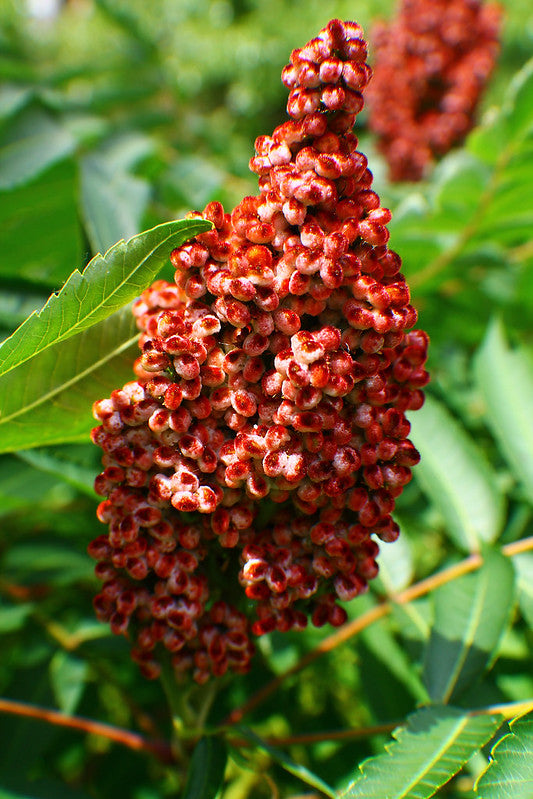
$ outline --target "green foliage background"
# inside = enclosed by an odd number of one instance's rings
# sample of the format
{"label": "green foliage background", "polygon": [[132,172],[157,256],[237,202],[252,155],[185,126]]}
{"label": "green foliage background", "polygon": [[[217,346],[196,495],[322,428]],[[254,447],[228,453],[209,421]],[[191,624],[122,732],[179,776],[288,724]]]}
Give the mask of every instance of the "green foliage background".
{"label": "green foliage background", "polygon": [[[179,766],[94,736],[0,711],[0,799],[216,797],[227,799],[306,796],[496,798],[532,798],[532,721],[533,530],[533,118],[533,12],[529,0],[506,0],[501,59],[483,103],[480,122],[463,147],[449,154],[422,185],[390,185],[362,113],[357,131],[384,204],[392,209],[391,246],[401,254],[421,325],[430,332],[432,381],[425,407],[413,417],[413,439],[423,458],[397,508],[403,534],[399,542],[382,548],[381,575],[369,593],[347,606],[352,621],[389,603],[382,617],[301,670],[297,664],[327,635],[323,630],[263,637],[251,675],[226,683],[212,705],[207,733],[272,679],[280,676],[278,688],[244,718],[247,725],[200,738],[192,731]],[[24,2],[1,0],[0,15],[0,337],[5,338],[99,252],[217,199],[229,209],[257,186],[247,166],[255,138],[285,120],[286,93],[278,76],[292,49],[303,44],[333,16],[360,21],[367,31],[376,14],[390,14],[393,3],[269,0],[77,0],[64,4],[58,17],[44,22],[28,16]],[[0,496],[0,694],[7,698],[95,719],[157,739],[171,737],[171,721],[162,685],[145,681],[129,658],[127,644],[94,619],[91,602],[97,584],[85,546],[99,531],[92,481],[99,468],[97,449],[87,443],[91,403],[129,378],[135,334],[128,311],[119,310],[165,267],[165,245],[195,233],[178,223],[158,228],[93,262],[91,282],[76,274],[52,303],[56,326],[35,315],[12,342],[0,348]],[[438,583],[441,571],[476,557],[474,571]],[[497,734],[493,763],[487,769],[490,740]],[[428,577],[431,590],[416,589]]]}

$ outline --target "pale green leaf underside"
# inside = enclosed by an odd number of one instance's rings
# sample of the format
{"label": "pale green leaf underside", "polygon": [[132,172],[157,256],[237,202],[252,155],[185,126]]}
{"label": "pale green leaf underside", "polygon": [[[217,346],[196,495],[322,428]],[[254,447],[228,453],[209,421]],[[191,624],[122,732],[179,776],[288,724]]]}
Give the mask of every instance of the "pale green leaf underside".
{"label": "pale green leaf underside", "polygon": [[501,322],[494,322],[489,328],[484,342],[476,357],[475,366],[476,378],[485,402],[488,422],[501,448],[517,478],[526,488],[529,497],[533,502],[533,364],[524,351],[509,349]]}
{"label": "pale green leaf underside", "polygon": [[12,370],[42,351],[79,333],[105,318],[138,296],[154,278],[166,262],[173,248],[201,232],[210,229],[211,223],[198,219],[190,219],[165,223],[130,239],[126,242],[122,241],[110,248],[104,256],[96,255],[81,274],[77,269],[73,272],[60,292],[51,296],[41,311],[33,313],[0,347],[0,375]]}
{"label": "pale green leaf underside", "polygon": [[533,795],[533,711],[511,722],[510,727],[511,732],[499,740],[492,750],[490,765],[477,782],[476,789],[479,799],[530,799]]}
{"label": "pale green leaf underside", "polygon": [[514,571],[509,559],[497,552],[488,551],[485,555],[484,566],[475,573],[455,580],[434,592],[435,608],[435,618],[428,646],[424,668],[424,680],[432,701],[447,703],[478,678],[492,657],[507,623],[514,602]]}
{"label": "pale green leaf underside", "polygon": [[340,799],[427,799],[460,770],[472,755],[491,738],[501,722],[497,716],[470,716],[465,712],[453,708],[436,706],[421,709],[409,717],[407,726],[397,729],[392,735],[396,740],[388,745],[386,753],[365,761],[360,767],[362,773],[339,795]]}
{"label": "pale green leaf underside", "polygon": [[8,452],[53,444],[85,440],[95,423],[91,413],[92,402],[107,396],[111,391],[134,377],[131,366],[138,352],[136,345],[138,333],[130,308],[126,308],[55,347],[50,347],[28,362],[12,370],[0,380],[0,452]]}
{"label": "pale green leaf underside", "polygon": [[486,460],[483,453],[450,414],[445,407],[431,397],[427,397],[424,406],[416,412],[410,437],[421,454],[421,461],[417,466],[414,473],[426,495],[434,502],[443,515],[448,533],[460,547],[469,551],[478,551],[482,542],[492,542],[501,530],[503,503],[494,472]]}

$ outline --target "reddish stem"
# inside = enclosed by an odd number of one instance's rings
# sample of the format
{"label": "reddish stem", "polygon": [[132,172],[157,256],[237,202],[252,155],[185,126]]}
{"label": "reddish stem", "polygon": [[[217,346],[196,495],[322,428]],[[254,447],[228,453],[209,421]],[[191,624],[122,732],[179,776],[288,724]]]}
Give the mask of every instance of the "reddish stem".
{"label": "reddish stem", "polygon": [[167,742],[149,739],[137,733],[83,717],[75,716],[58,711],[14,700],[0,698],[0,712],[26,717],[104,737],[130,749],[137,751],[145,751],[155,755],[164,762],[170,763],[173,759],[170,746]]}

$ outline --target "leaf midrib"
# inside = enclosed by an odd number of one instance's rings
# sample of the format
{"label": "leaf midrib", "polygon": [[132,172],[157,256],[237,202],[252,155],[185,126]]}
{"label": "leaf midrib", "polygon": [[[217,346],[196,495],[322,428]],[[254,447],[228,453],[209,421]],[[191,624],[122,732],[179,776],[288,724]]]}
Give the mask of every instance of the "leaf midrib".
{"label": "leaf midrib", "polygon": [[479,588],[476,592],[465,635],[461,640],[462,648],[459,656],[456,660],[455,666],[449,676],[442,699],[444,703],[448,702],[466,660],[468,653],[471,649],[482,614],[485,599],[489,585],[488,576],[482,571],[480,574]]}
{"label": "leaf midrib", "polygon": [[0,425],[11,421],[21,415],[25,414],[46,402],[50,400],[55,396],[70,388],[74,385],[90,375],[93,372],[115,357],[119,355],[131,346],[137,341],[139,334],[137,333],[125,341],[119,346],[109,352],[103,357],[93,363],[81,372],[76,373],[72,378],[44,394],[32,403],[21,408],[7,416],[0,418]]}
{"label": "leaf midrib", "polygon": [[458,720],[458,724],[454,728],[447,737],[436,752],[434,752],[429,763],[426,767],[419,770],[412,781],[404,788],[402,793],[398,794],[395,799],[404,799],[408,797],[410,790],[420,784],[423,777],[428,774],[433,767],[440,761],[444,753],[447,752],[456,741],[469,722],[469,718],[466,716]]}

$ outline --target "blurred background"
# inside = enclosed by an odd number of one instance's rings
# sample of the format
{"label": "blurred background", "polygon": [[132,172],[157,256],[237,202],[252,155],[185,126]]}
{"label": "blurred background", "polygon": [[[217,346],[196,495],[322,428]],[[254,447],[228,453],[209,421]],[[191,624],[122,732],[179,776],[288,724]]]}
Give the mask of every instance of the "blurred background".
{"label": "blurred background", "polygon": [[[358,20],[368,33],[375,19],[393,14],[392,0],[302,0],[0,0],[0,339],[9,334],[78,268],[119,240],[219,199],[229,211],[247,194],[257,194],[256,178],[247,170],[255,139],[285,120],[286,91],[279,78],[293,48],[301,46],[334,17]],[[504,361],[508,339],[523,348],[511,372],[527,404],[533,340],[533,146],[530,126],[520,138],[500,124],[514,76],[533,55],[533,7],[530,0],[500,0],[504,12],[500,59],[480,108],[481,131],[474,131],[465,148],[450,153],[421,184],[391,184],[362,111],[355,126],[362,151],[367,155],[383,205],[392,208],[391,247],[401,253],[420,321],[431,337],[432,404],[414,442],[425,456],[397,510],[404,534],[383,574],[392,574],[395,591],[469,552],[454,513],[460,505],[482,539],[508,542],[532,533],[533,466],[525,479],[512,447],[507,447],[483,377],[496,336]],[[91,485],[99,467],[97,448],[81,443],[0,456],[0,693],[146,731],[149,735],[168,734],[167,712],[160,685],[144,681],[128,658],[128,643],[95,621],[90,603],[96,585],[85,545],[101,531],[94,515],[97,500]],[[295,730],[356,727],[401,719],[422,698],[405,651],[418,665],[424,633],[404,617],[376,637],[364,636],[306,672],[271,703],[258,710],[251,721],[266,734],[286,735]],[[176,796],[176,777],[162,764],[93,736],[84,737],[18,718],[0,716],[0,784],[7,796],[38,795],[40,799],[126,796],[141,799]],[[508,637],[481,701],[516,701],[532,694],[531,637],[524,619],[533,619],[533,596],[524,589],[522,615]],[[254,671],[219,698],[219,718],[322,638],[318,630],[263,638]],[[353,771],[354,764],[383,746],[384,735],[359,740],[292,747],[292,754],[336,784]],[[224,798],[278,796],[264,775],[266,764],[241,758]],[[446,788],[446,796],[469,797],[473,779]],[[297,794],[298,782],[275,773],[284,797]],[[522,119],[532,121],[533,94],[523,100]],[[350,604],[352,617],[369,607],[369,596]],[[527,561],[524,584],[533,584],[533,563]],[[431,452],[445,452],[440,467],[431,462]],[[429,613],[426,600],[417,605],[421,619]],[[496,313],[503,322],[499,334],[491,325]]]}

